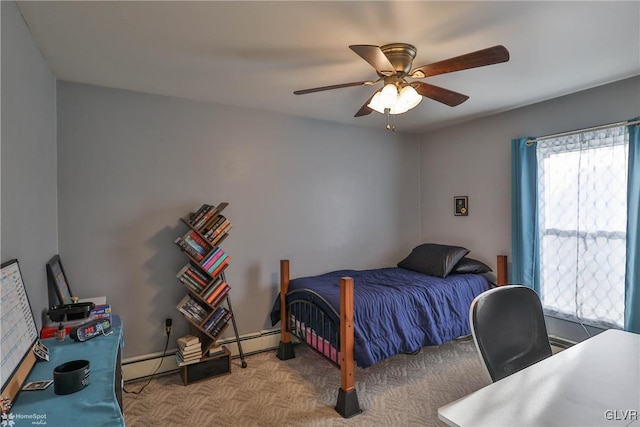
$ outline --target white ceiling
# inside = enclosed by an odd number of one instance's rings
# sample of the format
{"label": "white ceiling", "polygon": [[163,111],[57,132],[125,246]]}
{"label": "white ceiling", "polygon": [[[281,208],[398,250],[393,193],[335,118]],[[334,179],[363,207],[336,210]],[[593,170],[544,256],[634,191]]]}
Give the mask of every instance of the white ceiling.
{"label": "white ceiling", "polygon": [[385,117],[377,113],[358,118],[352,117],[374,91],[373,87],[354,87],[298,96],[293,95],[293,90],[378,78],[373,68],[347,47],[352,44],[381,45],[396,42],[412,43],[418,50],[413,66],[423,65],[500,44],[510,50],[510,62],[433,77],[424,81],[471,96],[469,100],[454,108],[426,99],[414,109],[396,118],[399,131],[420,132],[545,100],[640,74],[640,1],[615,2],[455,2],[384,1],[324,2],[240,2],[85,2],[29,1],[17,3],[54,75],[59,79],[270,111],[363,126],[385,127]]}

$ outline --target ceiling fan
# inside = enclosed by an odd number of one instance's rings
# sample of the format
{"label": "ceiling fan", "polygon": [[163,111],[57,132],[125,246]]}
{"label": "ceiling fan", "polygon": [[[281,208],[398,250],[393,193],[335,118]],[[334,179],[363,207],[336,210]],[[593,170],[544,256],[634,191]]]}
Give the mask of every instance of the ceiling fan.
{"label": "ceiling fan", "polygon": [[[370,64],[376,71],[379,77],[376,81],[369,80],[353,82],[294,91],[294,94],[299,95],[329,90],[358,86],[371,86],[383,80],[383,88],[375,92],[353,116],[358,117],[370,114],[374,110],[387,115],[404,113],[419,104],[423,96],[453,107],[465,102],[469,97],[456,92],[420,81],[407,81],[407,78],[420,79],[437,75],[505,62],[509,60],[509,51],[503,46],[499,45],[415,68],[411,67],[417,51],[414,46],[404,43],[393,43],[382,46],[368,45],[352,45],[348,47]],[[387,129],[396,130],[388,122]]]}

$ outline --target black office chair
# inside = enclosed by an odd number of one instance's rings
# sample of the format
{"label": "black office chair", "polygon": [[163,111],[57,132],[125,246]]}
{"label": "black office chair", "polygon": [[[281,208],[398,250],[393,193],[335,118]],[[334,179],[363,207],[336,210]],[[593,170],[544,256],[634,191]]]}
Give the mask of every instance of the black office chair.
{"label": "black office chair", "polygon": [[470,323],[473,336],[477,348],[486,369],[494,382],[536,363],[552,355],[541,303],[535,291],[527,287],[516,285],[511,285],[493,288],[479,295],[473,301],[470,308]]}

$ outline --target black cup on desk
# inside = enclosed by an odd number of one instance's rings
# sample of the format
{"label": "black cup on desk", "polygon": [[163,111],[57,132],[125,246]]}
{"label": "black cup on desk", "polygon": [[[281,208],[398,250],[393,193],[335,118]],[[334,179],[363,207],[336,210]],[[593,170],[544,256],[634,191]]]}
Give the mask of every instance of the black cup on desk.
{"label": "black cup on desk", "polygon": [[74,393],[86,387],[89,383],[89,377],[90,365],[88,360],[74,360],[60,365],[54,368],[53,373],[54,393],[60,395],[64,395]]}

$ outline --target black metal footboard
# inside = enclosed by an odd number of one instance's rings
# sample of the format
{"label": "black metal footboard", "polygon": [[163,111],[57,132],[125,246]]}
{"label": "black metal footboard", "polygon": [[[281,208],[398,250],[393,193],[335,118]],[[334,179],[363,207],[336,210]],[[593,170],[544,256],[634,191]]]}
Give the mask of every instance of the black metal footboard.
{"label": "black metal footboard", "polygon": [[288,330],[301,341],[310,346],[313,350],[326,358],[336,366],[340,366],[340,335],[339,314],[322,296],[311,290],[295,290],[288,293],[286,306],[287,310]]}

